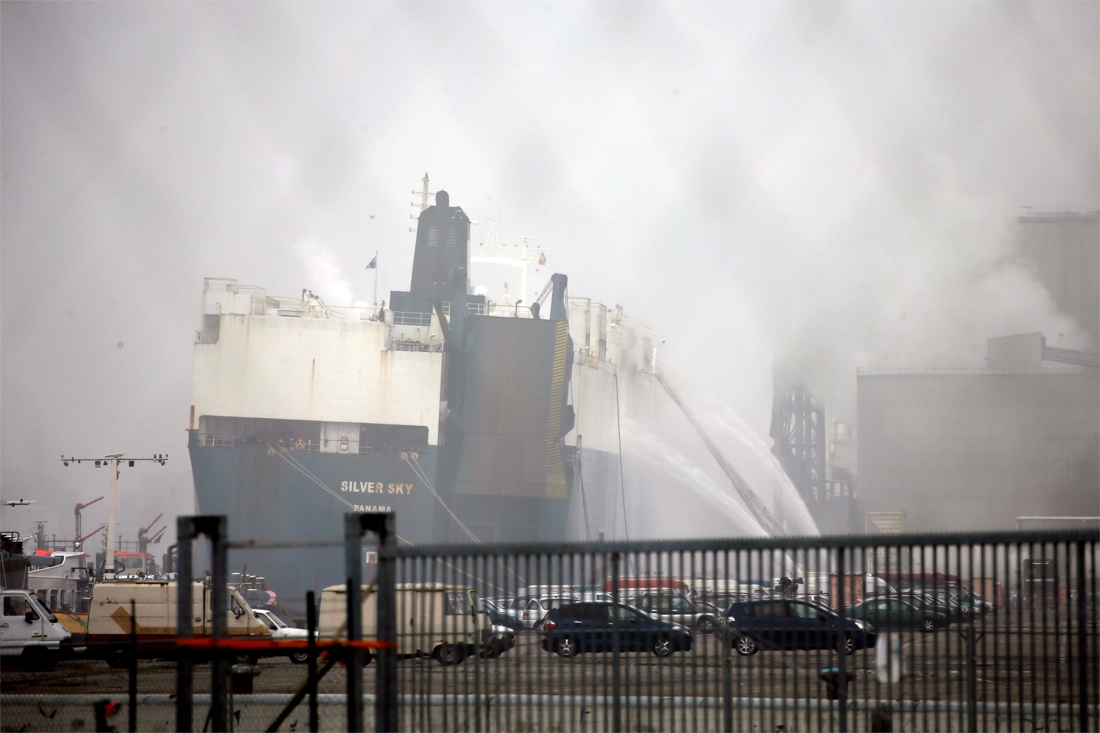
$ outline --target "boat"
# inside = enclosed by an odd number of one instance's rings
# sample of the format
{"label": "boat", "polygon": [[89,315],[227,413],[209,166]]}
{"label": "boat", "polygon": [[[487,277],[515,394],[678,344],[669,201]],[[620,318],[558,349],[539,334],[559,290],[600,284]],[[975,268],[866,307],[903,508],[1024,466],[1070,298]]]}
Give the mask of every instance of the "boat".
{"label": "boat", "polygon": [[[609,308],[590,298],[569,296],[567,274],[551,273],[537,298],[496,301],[470,283],[470,263],[512,257],[527,280],[531,258],[528,246],[470,245],[470,217],[441,190],[429,207],[425,175],[424,200],[417,222],[411,283],[408,291],[392,291],[380,305],[333,306],[308,289],[296,297],[280,297],[230,278],[206,278],[203,289],[202,324],[195,337],[188,442],[198,513],[226,515],[232,539],[287,543],[341,540],[345,512],[393,512],[400,542],[412,544],[468,542],[555,541],[613,536],[621,492],[619,422],[629,403],[643,404],[659,390],[651,376],[655,345],[647,327],[631,324],[620,307]],[[298,605],[305,592],[343,581],[343,553],[337,549],[268,550],[235,550],[230,563],[243,561],[260,572],[286,605]]]}

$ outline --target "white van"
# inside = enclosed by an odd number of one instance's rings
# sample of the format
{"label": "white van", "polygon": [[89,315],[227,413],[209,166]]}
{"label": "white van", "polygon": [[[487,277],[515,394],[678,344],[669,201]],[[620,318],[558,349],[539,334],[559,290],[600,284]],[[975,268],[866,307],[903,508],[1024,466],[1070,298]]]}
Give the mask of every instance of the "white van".
{"label": "white van", "polygon": [[70,650],[71,635],[41,603],[33,592],[19,589],[4,589],[2,593],[2,616],[0,622],[0,653],[6,661],[15,660],[29,669],[42,670],[52,669],[61,657]]}
{"label": "white van", "polygon": [[[459,664],[468,656],[482,652],[487,656],[500,647],[501,641],[515,640],[507,628],[492,625],[487,615],[475,612],[475,598],[471,586],[436,583],[397,584],[395,595],[397,615],[398,654],[403,657],[430,656],[443,665]],[[346,586],[340,585],[323,588],[318,626],[321,639],[345,638],[347,613]],[[362,627],[364,639],[375,639],[377,626],[377,594],[372,592],[362,601]],[[369,664],[374,654],[364,653],[364,661]]]}
{"label": "white van", "polygon": [[[172,657],[175,653],[177,632],[177,583],[164,580],[140,580],[136,581],[104,581],[94,585],[89,613],[87,643],[89,653],[106,659],[109,667],[126,667],[132,626],[136,622],[140,658]],[[229,636],[254,636],[271,638],[271,631],[254,614],[234,588],[228,587],[228,632]],[[211,588],[204,583],[194,582],[192,588],[193,636],[205,636],[213,633]],[[253,662],[257,655],[249,654],[240,656]],[[132,602],[136,619],[131,616]]]}

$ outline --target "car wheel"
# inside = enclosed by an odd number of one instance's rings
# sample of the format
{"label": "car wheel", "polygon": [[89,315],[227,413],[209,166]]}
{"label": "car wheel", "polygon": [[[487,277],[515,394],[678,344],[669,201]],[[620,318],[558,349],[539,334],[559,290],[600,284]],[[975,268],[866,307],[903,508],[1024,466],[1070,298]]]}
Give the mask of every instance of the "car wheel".
{"label": "car wheel", "polygon": [[857,650],[856,642],[850,634],[845,634],[844,638],[837,646],[838,652],[842,652],[846,656],[853,655]]}
{"label": "car wheel", "polygon": [[743,656],[750,656],[758,652],[758,646],[753,638],[746,636],[740,636],[734,641],[734,646],[738,653]]}
{"label": "car wheel", "polygon": [[362,666],[365,667],[369,666],[373,660],[375,655],[368,649],[364,649],[362,655]]}
{"label": "car wheel", "polygon": [[936,625],[934,619],[924,619],[921,625],[921,630],[926,633],[930,633],[936,631]]}
{"label": "car wheel", "polygon": [[304,651],[298,652],[293,652],[289,654],[289,657],[292,662],[296,664],[302,664],[307,663],[309,657],[308,652]]}
{"label": "car wheel", "polygon": [[240,653],[233,656],[233,663],[238,664],[255,665],[259,659],[256,655],[244,653]]}
{"label": "car wheel", "polygon": [[435,648],[433,655],[438,663],[443,666],[450,666],[460,664],[464,659],[464,654],[460,647],[450,644],[443,644]]}
{"label": "car wheel", "polygon": [[545,618],[533,624],[533,630],[538,633],[545,633]]}
{"label": "car wheel", "polygon": [[703,616],[699,620],[696,625],[697,630],[701,633],[713,633],[717,631],[717,625],[711,617],[707,616]]}
{"label": "car wheel", "polygon": [[124,669],[128,668],[128,655],[125,649],[119,648],[111,648],[106,654],[105,659],[108,666],[113,669]]}
{"label": "car wheel", "polygon": [[576,640],[571,637],[567,636],[561,639],[557,642],[556,649],[558,655],[563,658],[571,658],[576,656],[579,652]]}
{"label": "car wheel", "polygon": [[673,654],[673,645],[669,635],[662,634],[655,637],[652,642],[651,649],[654,655],[660,658],[667,658]]}

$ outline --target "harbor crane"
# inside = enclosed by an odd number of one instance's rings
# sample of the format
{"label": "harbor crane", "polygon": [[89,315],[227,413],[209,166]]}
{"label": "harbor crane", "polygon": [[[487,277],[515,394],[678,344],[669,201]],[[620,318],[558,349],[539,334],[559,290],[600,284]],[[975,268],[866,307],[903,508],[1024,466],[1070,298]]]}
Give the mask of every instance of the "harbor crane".
{"label": "harbor crane", "polygon": [[143,574],[147,573],[147,549],[149,545],[159,543],[162,536],[168,525],[163,526],[150,537],[148,533],[151,529],[164,514],[159,514],[147,527],[139,529],[138,536],[139,553],[142,561],[141,571]]}

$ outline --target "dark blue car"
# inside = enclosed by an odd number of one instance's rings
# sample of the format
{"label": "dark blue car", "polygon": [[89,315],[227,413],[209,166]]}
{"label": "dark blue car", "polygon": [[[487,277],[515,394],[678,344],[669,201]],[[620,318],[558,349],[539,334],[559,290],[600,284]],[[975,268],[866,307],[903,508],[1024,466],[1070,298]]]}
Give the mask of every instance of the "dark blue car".
{"label": "dark blue car", "polygon": [[807,602],[776,599],[731,604],[728,613],[732,635],[732,646],[742,655],[751,655],[762,649],[792,650],[831,649],[843,650],[845,654],[852,654],[857,650],[874,646],[876,637],[874,629],[868,622],[846,617],[841,635],[838,615],[827,607]]}
{"label": "dark blue car", "polygon": [[564,605],[546,614],[541,645],[545,651],[557,653],[561,657],[570,658],[580,653],[612,651],[617,636],[619,651],[651,652],[659,657],[667,657],[676,651],[690,651],[692,647],[692,635],[686,627],[655,618],[634,607],[610,602],[578,602]]}

